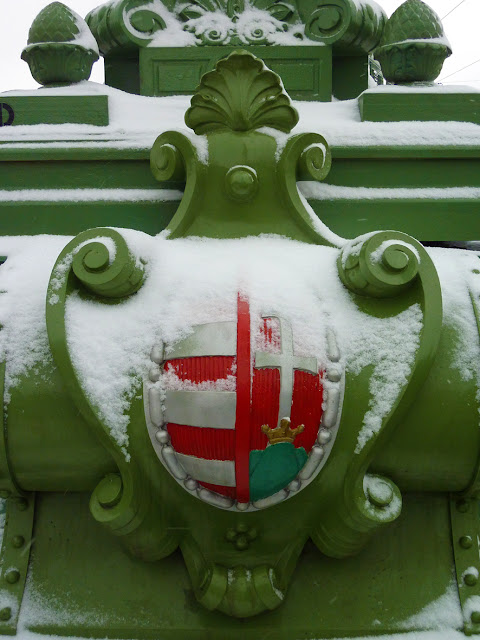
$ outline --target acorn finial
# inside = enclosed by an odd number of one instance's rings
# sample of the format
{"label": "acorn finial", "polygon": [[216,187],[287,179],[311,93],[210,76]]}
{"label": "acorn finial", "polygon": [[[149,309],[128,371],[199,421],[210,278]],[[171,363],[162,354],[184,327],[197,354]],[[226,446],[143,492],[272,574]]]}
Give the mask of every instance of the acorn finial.
{"label": "acorn finial", "polygon": [[29,31],[28,43],[22,53],[22,59],[28,63],[33,77],[40,85],[55,86],[75,83],[89,79],[93,63],[99,58],[98,46],[86,22],[77,14],[65,5],[59,2],[53,2],[46,7],[37,15]]}
{"label": "acorn finial", "polygon": [[418,82],[432,82],[439,76],[445,60],[452,52],[450,44],[445,35],[441,21],[437,14],[426,4],[421,0],[406,0],[392,15],[387,24],[379,46],[375,51],[375,58],[380,62],[385,79],[390,83],[399,84]]}

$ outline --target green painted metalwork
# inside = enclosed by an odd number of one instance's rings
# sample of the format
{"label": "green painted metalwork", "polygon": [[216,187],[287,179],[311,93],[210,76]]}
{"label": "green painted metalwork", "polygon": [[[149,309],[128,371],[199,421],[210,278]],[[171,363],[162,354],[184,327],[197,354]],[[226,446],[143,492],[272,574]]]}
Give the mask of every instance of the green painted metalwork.
{"label": "green painted metalwork", "polygon": [[9,497],[6,506],[6,513],[3,514],[6,520],[0,555],[2,570],[0,578],[0,596],[2,604],[0,611],[0,629],[3,635],[16,635],[18,622],[26,582],[32,544],[34,518],[35,512],[35,494],[27,494],[22,497]]}
{"label": "green painted metalwork", "polygon": [[452,544],[454,552],[456,576],[464,621],[464,629],[467,636],[478,633],[480,629],[480,592],[478,582],[479,561],[478,556],[478,522],[479,518],[478,505],[478,499],[460,499],[453,495],[450,502],[450,514],[452,526]]}
{"label": "green painted metalwork", "polygon": [[3,103],[4,109],[11,110],[14,114],[11,125],[16,126],[21,125],[78,123],[105,126],[109,125],[108,103],[108,97],[103,95],[84,95],[79,100],[78,96],[30,96],[11,96]]}
{"label": "green painted metalwork", "polygon": [[[353,98],[368,87],[368,53],[378,45],[386,22],[386,14],[375,1],[369,0],[357,3],[352,0],[323,0],[316,2],[285,2],[277,0],[256,0],[248,5],[244,2],[207,2],[194,0],[188,4],[167,1],[154,5],[132,0],[108,2],[90,12],[86,19],[105,57],[106,83],[126,91],[157,96],[193,93],[202,75],[213,68],[217,61],[240,46],[263,59],[271,69],[280,74],[290,95],[296,99],[331,101],[333,73],[333,94],[340,99]],[[195,46],[181,47],[162,46],[162,39],[173,38]],[[303,46],[295,46],[296,39]]]}
{"label": "green painted metalwork", "polygon": [[392,91],[379,92],[374,89],[363,93],[359,97],[359,105],[362,121],[385,122],[418,121],[431,121],[432,117],[437,121],[449,121],[454,111],[458,119],[467,122],[480,123],[480,98],[478,93],[472,91],[458,94],[424,93],[417,91],[411,94]]}
{"label": "green painted metalwork", "polygon": [[[412,49],[422,60],[415,65],[415,81],[427,82],[434,66],[429,47],[444,55],[447,45],[414,47],[404,56],[401,39],[442,38],[441,23],[418,1],[408,0],[385,29],[385,13],[372,1],[255,2],[254,10],[273,27],[251,31],[247,39],[244,3],[145,4],[139,0],[106,3],[86,17],[105,57],[108,71],[129,90],[136,86],[145,95],[176,93],[173,66],[192,65],[181,92],[199,83],[184,122],[192,131],[160,131],[151,149],[143,141],[136,148],[122,149],[113,131],[87,147],[81,135],[67,148],[54,148],[32,138],[27,144],[12,138],[0,146],[3,188],[0,209],[1,234],[75,235],[56,256],[45,299],[49,351],[11,381],[8,349],[0,367],[0,397],[9,394],[0,445],[0,491],[10,494],[2,552],[0,631],[15,635],[28,568],[30,578],[22,621],[31,632],[86,637],[259,640],[273,634],[277,639],[341,637],[428,628],[416,615],[450,590],[458,590],[465,634],[478,632],[478,478],[479,478],[478,386],[474,376],[462,375],[456,360],[463,328],[443,321],[446,299],[433,258],[414,236],[422,240],[477,239],[479,198],[456,195],[440,200],[414,191],[426,188],[479,187],[479,147],[331,144],[319,133],[296,133],[303,126],[285,88],[301,98],[357,97],[367,87],[368,53],[376,48],[386,78],[400,83]],[[128,425],[120,438],[107,421],[103,400],[93,400],[72,343],[71,306],[80,301],[120,322],[147,291],[157,261],[165,260],[151,236],[163,231],[167,247],[196,238],[247,242],[250,236],[281,236],[330,257],[331,277],[353,309],[382,326],[414,308],[420,319],[411,365],[390,390],[391,402],[361,447],[362,421],[372,407],[373,363],[349,367],[332,326],[325,334],[324,409],[315,444],[309,450],[292,443],[303,431],[278,409],[279,426],[260,423],[269,448],[251,450],[248,502],[217,491],[186,471],[172,444],[165,417],[172,406],[167,393],[184,393],[174,406],[188,417],[195,391],[162,388],[172,343],[151,333],[150,368],[144,377],[130,370],[130,391],[122,399]],[[476,104],[466,102],[469,94],[368,91],[358,101],[363,120],[403,119],[410,108],[430,121],[438,103],[438,117],[477,122]],[[78,123],[108,126],[108,96],[68,93],[33,112],[49,96],[10,96],[16,124],[64,123],[66,104]],[[30,34],[31,47],[48,38],[62,46],[77,37],[72,12],[55,2],[38,17]],[[239,292],[234,348],[216,323],[218,353],[234,354],[240,367],[240,307],[245,302]],[[192,48],[156,46],[174,18],[184,38],[196,38]],[[319,46],[277,46],[273,38],[299,30]],[[213,29],[201,31],[202,17],[218,12],[231,26],[225,35]],[[281,357],[299,358],[285,346],[287,319],[280,318]],[[53,64],[43,81],[72,83]],[[475,286],[464,288],[480,329]],[[206,348],[194,331],[186,339],[199,353]],[[374,189],[407,188],[396,200]],[[297,80],[292,67],[296,51],[304,52]],[[175,293],[162,302],[161,313],[175,309]],[[97,99],[98,112],[88,114],[89,99]],[[238,371],[234,395],[241,394]]]}
{"label": "green painted metalwork", "polygon": [[[139,53],[139,88],[136,92],[148,96],[158,96],[192,94],[204,73],[213,69],[218,61],[233,52],[237,47],[230,45],[220,47],[210,46],[178,48],[164,47],[152,47],[142,48]],[[310,100],[330,102],[332,94],[332,52],[329,46],[297,46],[269,47],[258,45],[252,45],[247,48],[252,54],[262,59],[270,69],[281,76],[286,90],[292,98],[300,100]],[[110,83],[115,87],[130,90],[123,84],[127,79],[121,74]],[[359,92],[366,88],[364,78],[361,82]],[[117,66],[123,71],[124,63],[116,61]],[[352,96],[352,86],[347,95]],[[105,74],[109,81],[109,71]],[[348,74],[350,79],[354,74]]]}
{"label": "green painted metalwork", "polygon": [[[276,42],[275,34],[291,31],[293,36],[301,40],[309,40],[334,45],[346,50],[369,52],[378,44],[386,21],[385,12],[372,0],[365,0],[360,4],[350,0],[322,0],[316,3],[285,2],[277,0],[255,0],[250,7],[258,14],[254,16],[249,16],[245,2],[201,2],[194,0],[187,5],[170,1],[163,2],[166,11],[162,14],[158,7],[145,5],[137,0],[122,0],[122,2],[108,2],[90,12],[86,19],[104,54],[129,51],[148,46],[161,32],[169,29],[168,19],[174,17],[180,21],[183,30],[194,34],[193,42],[198,45],[270,45]],[[201,19],[210,14],[221,15],[232,23],[226,28],[224,22],[202,30]],[[259,19],[267,20],[267,26],[259,24]]]}

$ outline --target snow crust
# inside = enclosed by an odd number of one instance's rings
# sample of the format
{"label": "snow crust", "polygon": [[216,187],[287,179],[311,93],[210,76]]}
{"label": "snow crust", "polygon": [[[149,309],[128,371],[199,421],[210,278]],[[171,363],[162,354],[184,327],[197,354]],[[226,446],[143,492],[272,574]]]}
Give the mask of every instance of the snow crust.
{"label": "snow crust", "polygon": [[391,490],[388,484],[384,481],[376,477],[367,474],[364,478],[363,483],[364,494],[366,498],[364,505],[367,511],[377,518],[383,521],[390,521],[393,517],[397,517],[401,510],[402,502],[401,497],[394,493],[390,502],[380,509],[376,508],[375,507],[368,498],[368,489],[374,489],[377,496],[385,500],[391,497]]}
{"label": "snow crust", "polygon": [[164,22],[166,28],[158,31],[154,35],[153,40],[150,44],[156,43],[154,46],[175,47],[185,47],[195,45],[195,39],[192,34],[185,31],[182,24],[176,17],[160,0],[153,0],[140,6],[138,4],[128,11],[124,9],[123,14],[124,24],[131,34],[138,38],[148,41],[152,39],[151,33],[145,33],[136,29],[131,22],[132,15],[143,8],[158,14]]}
{"label": "snow crust", "polygon": [[193,391],[236,391],[236,378],[234,372],[228,375],[224,378],[220,378],[216,380],[210,380],[198,383],[195,383],[190,380],[183,380],[177,375],[174,369],[170,369],[163,373],[161,383],[163,388],[170,390]]}
{"label": "snow crust", "polygon": [[[98,45],[96,40],[84,19],[74,11],[69,8],[69,10],[72,15],[73,20],[77,29],[77,32],[71,40],[66,41],[66,42],[83,47],[84,48],[92,51],[99,55]],[[37,46],[37,43],[33,43],[25,48],[28,50]],[[52,41],[52,44],[58,44],[58,41]],[[43,44],[48,44],[48,42],[44,42]]]}
{"label": "snow crust", "polygon": [[99,51],[97,42],[90,29],[84,19],[74,11],[70,9],[74,19],[78,32],[72,42],[75,44],[82,46],[87,49],[91,49],[92,50],[99,55]]}
{"label": "snow crust", "polygon": [[63,236],[40,236],[31,237],[0,237],[0,255],[8,256],[7,260],[0,268],[0,347],[0,359],[6,360],[5,400],[8,405],[10,398],[10,389],[17,384],[21,375],[38,373],[37,367],[39,362],[52,363],[45,326],[45,303],[47,282],[57,257],[70,238]]}
{"label": "snow crust", "polygon": [[[203,136],[196,136],[184,126],[184,113],[190,105],[190,96],[173,96],[160,98],[131,95],[104,85],[85,81],[69,87],[42,89],[31,91],[11,91],[0,94],[4,98],[26,95],[82,95],[103,94],[109,97],[110,124],[106,127],[77,124],[47,125],[23,125],[2,128],[0,136],[0,149],[23,148],[67,148],[72,147],[126,149],[150,149],[157,136],[163,131],[180,129],[189,136],[204,160],[205,140]],[[462,122],[391,122],[385,123],[361,122],[358,100],[327,102],[292,101],[299,112],[300,120],[292,133],[317,132],[325,136],[329,145],[354,147],[373,146],[480,146],[480,126],[472,123]]]}
{"label": "snow crust", "polygon": [[404,44],[410,44],[408,43],[415,44],[419,43],[434,44],[438,44],[443,45],[451,49],[450,41],[444,36],[440,37],[432,38],[415,38],[405,39],[401,41],[396,42],[391,45],[386,45],[386,47],[393,47],[397,45]]}
{"label": "snow crust", "polygon": [[[358,309],[338,278],[336,263],[338,249],[308,245],[273,236],[232,240],[189,239],[169,240],[164,233],[154,238],[139,232],[121,230],[133,253],[147,260],[147,281],[137,294],[116,305],[109,305],[72,295],[67,303],[66,314],[68,341],[74,365],[90,400],[99,410],[113,437],[128,452],[128,408],[151,364],[149,356],[152,345],[160,340],[173,342],[189,335],[194,324],[236,320],[237,295],[240,290],[249,298],[253,323],[266,313],[283,316],[292,324],[295,354],[316,357],[320,363],[326,363],[326,330],[331,326],[335,330],[343,361],[355,374],[368,365],[374,368],[371,386],[372,398],[359,441],[361,447],[375,431],[408,373],[418,341],[422,321],[420,309],[415,305],[396,317],[382,320],[367,316]],[[45,291],[50,272],[57,256],[69,238],[40,236],[25,238],[0,238],[0,252],[10,256],[1,271],[0,285],[6,292],[0,320],[4,327],[0,334],[2,351],[7,359],[7,391],[40,361],[50,359],[45,324]]]}
{"label": "snow crust", "polygon": [[[151,365],[149,354],[153,344],[160,341],[172,343],[189,335],[194,324],[236,320],[237,293],[242,291],[249,299],[253,326],[265,314],[284,317],[292,325],[295,355],[316,357],[319,363],[327,362],[325,334],[330,327],[336,332],[342,363],[355,376],[367,367],[371,368],[369,407],[360,430],[356,450],[357,454],[379,429],[383,419],[391,410],[411,371],[423,323],[422,311],[417,303],[396,316],[382,319],[369,316],[359,310],[338,278],[336,263],[339,249],[304,244],[276,236],[263,236],[237,240],[187,239],[170,240],[165,232],[154,238],[140,232],[121,230],[133,254],[146,260],[146,281],[138,293],[119,304],[110,305],[73,295],[68,300],[66,314],[68,342],[74,365],[89,398],[128,457],[128,409]],[[6,403],[10,398],[10,391],[22,375],[35,375],[40,362],[51,362],[45,323],[45,298],[47,283],[57,256],[71,238],[63,236],[0,237],[0,254],[9,257],[0,270],[0,356],[6,359]],[[479,256],[474,252],[442,249],[428,249],[440,274],[444,304],[444,324],[453,327],[459,336],[451,364],[465,380],[476,380],[480,400],[480,348],[477,327],[470,294],[480,296]],[[71,263],[67,260],[55,274],[59,287]],[[228,390],[235,385],[233,377],[220,382]],[[181,382],[171,373],[173,388]],[[54,293],[48,303],[57,304],[58,298]],[[115,249],[106,243],[113,260]]]}
{"label": "snow crust", "polygon": [[359,453],[370,439],[380,430],[383,420],[390,412],[403,387],[407,383],[420,341],[420,334],[423,324],[423,315],[419,305],[417,303],[397,316],[385,319],[372,318],[352,337],[351,354],[347,364],[349,370],[357,374],[363,369],[373,364],[373,373],[369,383],[370,397],[369,408],[363,419],[363,424],[358,436],[355,453]]}
{"label": "snow crust", "polygon": [[400,93],[417,94],[428,93],[447,94],[451,93],[455,94],[462,93],[478,93],[480,90],[472,86],[464,85],[444,85],[440,83],[430,83],[414,84],[408,85],[392,85],[394,84],[376,85],[374,87],[363,92],[362,95],[378,93]]}
{"label": "snow crust", "polygon": [[382,242],[376,250],[372,252],[370,258],[373,263],[381,263],[383,255],[387,248],[391,246],[396,246],[405,247],[409,249],[414,254],[417,260],[420,265],[421,259],[416,247],[401,240],[388,240],[383,242]]}
{"label": "snow crust", "polygon": [[0,191],[0,202],[85,202],[104,201],[123,202],[127,201],[134,202],[142,202],[179,201],[183,195],[181,191],[170,189],[121,189],[82,188],[80,189],[36,189],[6,190]]}
{"label": "snow crust", "polygon": [[[205,5],[197,4],[195,8],[196,17],[192,17],[185,24],[174,11],[169,11],[160,0],[152,0],[142,5],[136,6],[128,11],[124,10],[124,23],[132,35],[146,42],[148,47],[185,47],[206,44],[216,44],[229,45],[235,36],[245,45],[258,44],[267,44],[303,46],[325,46],[324,43],[311,40],[305,36],[305,26],[300,22],[290,24],[277,19],[267,11],[246,3],[242,11],[231,17],[219,8],[215,11],[206,10]],[[163,21],[166,28],[160,28],[153,34],[140,32],[133,26],[131,21],[137,11],[143,9],[155,12]],[[177,11],[184,9],[185,5],[181,5]]]}
{"label": "snow crust", "polygon": [[463,380],[467,381],[476,379],[480,397],[480,345],[473,300],[479,301],[480,297],[480,273],[474,273],[480,271],[480,254],[472,251],[456,249],[454,253],[447,249],[431,247],[427,249],[434,263],[439,275],[442,292],[443,304],[443,321],[445,325],[454,328],[458,336],[458,342],[451,366],[459,372]]}
{"label": "snow crust", "polygon": [[407,629],[415,628],[444,630],[445,632],[452,633],[452,629],[460,629],[463,625],[463,619],[458,590],[456,582],[453,579],[443,595],[403,622],[400,627]]}
{"label": "snow crust", "polygon": [[480,199],[480,187],[453,187],[437,188],[433,187],[417,188],[407,188],[401,187],[389,188],[367,187],[352,187],[335,185],[311,181],[301,181],[297,183],[300,191],[306,198],[317,200],[368,200],[391,199],[473,199]]}

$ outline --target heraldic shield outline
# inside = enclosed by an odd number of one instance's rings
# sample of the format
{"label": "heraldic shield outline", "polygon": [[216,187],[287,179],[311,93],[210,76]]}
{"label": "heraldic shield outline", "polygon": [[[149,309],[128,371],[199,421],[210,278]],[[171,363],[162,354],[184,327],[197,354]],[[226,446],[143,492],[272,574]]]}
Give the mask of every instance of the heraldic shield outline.
{"label": "heraldic shield outline", "polygon": [[314,357],[296,355],[291,325],[280,313],[263,313],[259,323],[252,320],[247,295],[238,294],[236,320],[194,325],[189,336],[171,345],[155,344],[150,355],[154,365],[144,391],[146,421],[151,441],[159,459],[171,475],[189,492],[202,500],[220,508],[247,511],[266,508],[293,496],[315,478],[327,460],[335,440],[340,420],[344,386],[344,375],[334,331],[329,328],[325,337],[327,362],[321,363]]}

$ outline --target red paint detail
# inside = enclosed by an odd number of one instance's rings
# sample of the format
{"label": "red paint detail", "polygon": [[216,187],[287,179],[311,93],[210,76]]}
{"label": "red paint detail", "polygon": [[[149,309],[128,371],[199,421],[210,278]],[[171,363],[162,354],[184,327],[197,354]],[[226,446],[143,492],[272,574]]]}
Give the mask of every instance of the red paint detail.
{"label": "red paint detail", "polygon": [[320,375],[315,375],[297,369],[294,373],[294,385],[291,417],[291,426],[294,428],[301,424],[305,424],[305,430],[295,438],[294,443],[295,447],[304,447],[308,454],[314,444],[317,436],[322,414],[323,388]]}
{"label": "red paint detail", "polygon": [[272,428],[277,426],[279,407],[280,381],[280,373],[278,369],[254,369],[252,389],[251,428],[251,436],[250,445],[251,449],[264,450],[268,443],[268,439],[266,435],[261,432],[262,425],[267,424]]}
{"label": "red paint detail", "polygon": [[172,371],[183,381],[189,380],[194,383],[199,383],[207,381],[214,381],[225,378],[230,375],[233,375],[233,370],[236,359],[232,356],[203,356],[199,357],[182,358],[166,361],[165,368],[166,371]]}
{"label": "red paint detail", "polygon": [[213,492],[235,499],[236,497],[236,491],[235,487],[228,487],[201,482],[199,482],[200,485]]}
{"label": "red paint detail", "polygon": [[[201,482],[202,486],[214,492],[245,502],[249,502],[249,456],[252,449],[264,450],[269,441],[261,431],[261,425],[267,424],[274,429],[278,420],[280,385],[280,371],[274,368],[254,369],[252,378],[251,331],[249,301],[240,294],[238,298],[237,341],[237,357],[227,356],[208,356],[173,359],[166,362],[165,369],[174,372],[180,380],[195,383],[225,379],[229,375],[236,376],[237,401],[235,430],[215,429],[168,423],[168,429],[174,449],[180,453],[213,460],[235,460],[236,487],[227,487]],[[322,414],[323,389],[322,374],[317,375],[297,370],[294,374],[294,385],[291,415],[292,427],[305,424],[305,431],[295,439],[295,447],[304,447],[308,453],[315,442]],[[279,353],[281,345],[278,320],[274,318],[261,319],[255,338],[255,350]]]}
{"label": "red paint detail", "polygon": [[[305,430],[295,438],[294,447],[304,447],[308,453],[313,446],[317,436],[322,414],[323,390],[321,379],[321,374],[316,375],[300,370],[294,370],[294,386],[290,419],[293,429],[301,424],[305,424]],[[272,429],[278,425],[278,419],[280,388],[280,371],[276,368],[269,369],[254,369],[252,390],[251,431],[251,449],[264,450],[268,443],[268,439],[261,431],[261,425],[268,424]],[[279,352],[281,348],[278,321],[274,318],[266,318],[261,321],[259,341],[265,351],[272,352]]]}
{"label": "red paint detail", "polygon": [[237,490],[236,497],[241,502],[249,502],[249,465],[250,443],[250,409],[251,379],[250,312],[248,300],[239,293],[237,304],[237,389],[236,412],[236,423],[235,427],[236,439],[235,469]]}
{"label": "red paint detail", "polygon": [[260,334],[263,335],[263,341],[265,346],[265,350],[274,353],[279,353],[281,350],[281,344],[279,326],[278,320],[275,318],[263,318],[263,325],[260,329]]}
{"label": "red paint detail", "polygon": [[235,431],[228,429],[218,429],[175,424],[169,423],[167,428],[170,436],[172,446],[179,453],[212,460],[234,460],[235,456]]}

